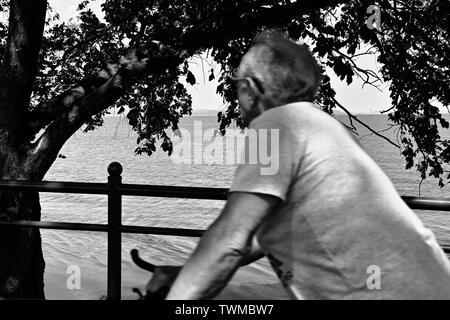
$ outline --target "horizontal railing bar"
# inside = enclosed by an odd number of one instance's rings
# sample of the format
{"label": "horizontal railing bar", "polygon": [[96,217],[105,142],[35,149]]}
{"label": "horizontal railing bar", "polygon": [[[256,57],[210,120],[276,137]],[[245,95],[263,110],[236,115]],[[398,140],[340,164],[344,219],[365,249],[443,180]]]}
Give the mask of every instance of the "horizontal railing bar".
{"label": "horizontal railing bar", "polygon": [[103,224],[95,224],[77,223],[55,222],[18,220],[20,221],[0,221],[0,226],[26,227],[47,229],[66,230],[85,231],[104,232],[108,232],[108,226]]}
{"label": "horizontal railing bar", "polygon": [[[182,198],[221,200],[226,200],[228,189],[224,188],[191,187],[179,186],[167,186],[149,185],[127,184],[123,184],[118,187],[122,195],[129,196],[169,197]],[[0,180],[0,190],[25,191],[32,191],[56,193],[70,193],[93,194],[101,194],[106,195],[109,191],[106,183],[63,182],[59,181],[10,181]]]}
{"label": "horizontal railing bar", "polygon": [[[69,223],[63,222],[49,222],[39,221],[17,220],[15,221],[0,221],[0,226],[26,227],[46,229],[83,231],[100,232],[108,232],[108,225],[104,224]],[[201,237],[205,230],[173,228],[157,227],[135,226],[128,226],[126,225],[119,228],[122,233],[144,234],[157,235],[179,236],[192,237]]]}
{"label": "horizontal railing bar", "polygon": [[[103,224],[68,223],[56,222],[28,221],[0,221],[0,226],[27,227],[44,229],[65,230],[79,231],[100,232],[108,232],[108,226]],[[120,227],[121,233],[124,233],[158,235],[174,236],[195,237],[201,237],[205,230],[191,229],[165,228],[161,227],[130,226],[125,225]],[[450,246],[441,246],[441,247],[445,253],[450,254]]]}
{"label": "horizontal railing bar", "polygon": [[159,235],[175,236],[192,237],[201,237],[205,231],[197,229],[183,229],[173,228],[155,227],[133,226],[122,226],[120,230],[124,233],[142,234]]}
{"label": "horizontal railing bar", "polygon": [[55,193],[68,193],[91,194],[99,194],[106,195],[108,192],[107,183],[94,183],[72,182],[50,181],[10,181],[0,180],[0,190],[25,191],[33,191]]}
{"label": "horizontal railing bar", "polygon": [[445,211],[450,211],[450,200],[446,199],[427,198],[423,198],[406,196],[402,196],[402,198],[408,206],[412,209],[428,210]]}
{"label": "horizontal railing bar", "polygon": [[224,200],[228,199],[227,198],[228,189],[224,188],[189,187],[179,186],[169,186],[147,185],[127,184],[123,184],[118,188],[123,196],[137,196],[160,197],[190,198],[195,199]]}
{"label": "horizontal railing bar", "polygon": [[[128,184],[121,184],[119,188],[120,193],[125,196],[144,196],[153,197],[205,199],[214,200],[227,200],[228,189],[224,188],[189,187],[183,186],[168,186],[150,185]],[[106,183],[61,182],[59,181],[11,181],[0,180],[0,190],[27,191],[33,191],[58,193],[100,194],[105,196],[108,192],[108,188]],[[402,199],[413,209],[427,210],[450,211],[450,199],[444,199],[406,196],[402,196]]]}

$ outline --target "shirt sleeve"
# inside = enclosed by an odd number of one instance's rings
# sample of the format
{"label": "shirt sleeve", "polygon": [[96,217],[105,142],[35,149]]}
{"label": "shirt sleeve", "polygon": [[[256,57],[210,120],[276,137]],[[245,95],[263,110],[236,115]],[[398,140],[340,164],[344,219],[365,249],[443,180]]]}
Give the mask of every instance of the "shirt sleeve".
{"label": "shirt sleeve", "polygon": [[284,201],[286,201],[290,186],[296,175],[299,163],[299,158],[296,146],[295,136],[290,129],[274,121],[266,121],[257,123],[248,130],[247,135],[240,162],[236,172],[235,177],[229,192],[243,192],[264,194],[274,196]]}

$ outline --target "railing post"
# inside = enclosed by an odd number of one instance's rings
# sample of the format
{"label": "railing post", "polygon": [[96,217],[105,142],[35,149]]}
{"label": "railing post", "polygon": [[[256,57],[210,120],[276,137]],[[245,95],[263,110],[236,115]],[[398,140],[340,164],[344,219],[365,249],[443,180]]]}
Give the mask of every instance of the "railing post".
{"label": "railing post", "polygon": [[123,170],[121,164],[117,162],[113,162],[108,167],[108,209],[108,236],[107,279],[107,296],[108,300],[121,300],[121,252],[121,230],[120,230],[122,223],[121,219],[122,203],[121,194],[118,188],[122,182],[121,174]]}

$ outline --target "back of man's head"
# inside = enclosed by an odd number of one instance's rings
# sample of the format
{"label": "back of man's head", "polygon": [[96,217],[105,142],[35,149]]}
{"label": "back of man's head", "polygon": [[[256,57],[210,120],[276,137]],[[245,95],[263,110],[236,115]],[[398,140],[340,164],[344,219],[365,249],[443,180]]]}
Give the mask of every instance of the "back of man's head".
{"label": "back of man's head", "polygon": [[266,108],[269,108],[293,102],[304,101],[313,101],[320,85],[320,69],[315,59],[309,50],[305,45],[299,45],[288,39],[278,32],[273,30],[269,30],[261,33],[255,37],[249,50],[242,60],[239,72],[241,76],[251,77],[260,83],[264,90],[262,98]]}

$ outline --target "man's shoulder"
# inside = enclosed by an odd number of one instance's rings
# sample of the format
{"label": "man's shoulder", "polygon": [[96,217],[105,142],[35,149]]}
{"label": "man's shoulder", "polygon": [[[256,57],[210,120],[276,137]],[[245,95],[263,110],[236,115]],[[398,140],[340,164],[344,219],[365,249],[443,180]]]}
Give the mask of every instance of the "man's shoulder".
{"label": "man's shoulder", "polygon": [[250,128],[262,128],[266,127],[285,128],[290,128],[296,132],[310,127],[317,128],[317,124],[331,122],[337,121],[318,107],[318,106],[311,102],[296,102],[271,108],[265,111],[251,122]]}

